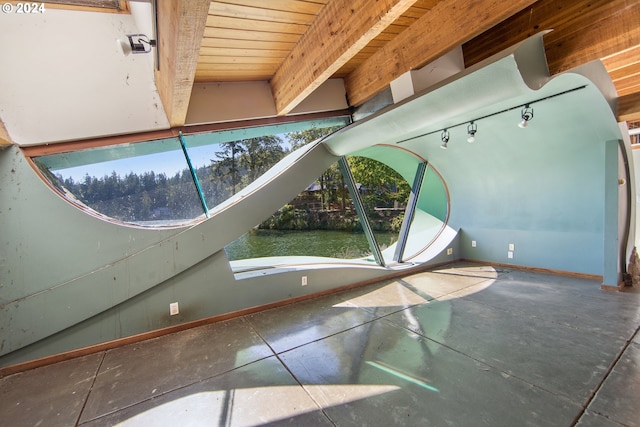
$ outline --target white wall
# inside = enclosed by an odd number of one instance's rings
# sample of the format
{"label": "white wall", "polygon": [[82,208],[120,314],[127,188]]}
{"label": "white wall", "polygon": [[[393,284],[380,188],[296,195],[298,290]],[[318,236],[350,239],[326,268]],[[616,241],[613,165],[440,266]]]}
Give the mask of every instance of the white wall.
{"label": "white wall", "polygon": [[85,12],[51,9],[47,9],[44,14],[19,15],[15,13],[0,13],[0,51],[3,55],[0,70],[0,116],[12,140],[22,146],[167,128],[169,124],[154,82],[153,67],[154,53],[125,56],[116,40],[128,34],[147,32],[151,21],[151,9],[148,3],[132,2],[132,14]]}
{"label": "white wall", "polygon": [[436,60],[417,70],[410,70],[391,82],[390,85],[394,102],[394,104],[432,86],[464,70],[464,60],[461,45]]}
{"label": "white wall", "polygon": [[[245,82],[229,82],[195,83],[192,89],[191,98],[186,118],[186,125],[192,125],[276,117],[277,113],[270,85],[268,81],[249,81]],[[329,79],[321,85],[295,108],[291,111],[290,115],[304,114],[347,109],[346,90],[342,79]]]}

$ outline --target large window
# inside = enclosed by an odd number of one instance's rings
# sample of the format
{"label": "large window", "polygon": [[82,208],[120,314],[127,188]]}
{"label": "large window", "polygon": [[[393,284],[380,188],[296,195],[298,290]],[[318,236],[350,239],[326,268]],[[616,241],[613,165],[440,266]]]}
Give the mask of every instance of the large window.
{"label": "large window", "polygon": [[[296,256],[353,259],[367,257],[371,251],[348,189],[336,163],[327,170],[292,200],[245,235],[226,247],[227,257],[233,261],[252,258]],[[261,266],[263,261],[257,261]]]}
{"label": "large window", "polygon": [[[393,262],[394,250],[404,218],[411,187],[404,177],[390,167],[379,161],[363,156],[349,156],[329,168],[296,197],[252,230],[225,248],[235,272],[271,265],[294,262],[290,257],[307,257],[299,262],[314,262],[313,257],[340,259],[369,264],[387,264]],[[288,259],[273,259],[287,256]]]}
{"label": "large window", "polygon": [[40,157],[34,159],[36,163],[54,185],[70,200],[103,215],[120,221],[139,225],[156,226],[181,224],[204,215],[180,142],[173,138],[120,146],[99,148]]}
{"label": "large window", "polygon": [[323,136],[347,124],[348,119],[343,117],[242,129],[187,135],[144,142],[118,145],[36,157],[34,161],[55,188],[69,200],[76,204],[110,218],[126,223],[145,226],[175,226],[203,219],[218,205],[251,183],[299,145],[301,134]]}
{"label": "large window", "polygon": [[[336,118],[300,123],[186,135],[143,142],[117,145],[35,157],[34,162],[60,194],[86,211],[125,224],[149,227],[169,227],[190,224],[216,214],[249,194],[243,190],[261,177],[282,173],[316,145],[304,146],[328,135],[346,124],[346,118]],[[304,190],[270,216],[264,211],[265,217],[245,234],[224,248],[235,272],[289,264],[341,260],[361,264],[389,266],[417,259],[441,233],[447,222],[449,207],[448,194],[442,178],[426,161],[405,150],[390,146],[372,146],[341,158],[316,179],[299,183]]]}
{"label": "large window", "polygon": [[444,229],[448,215],[448,197],[446,187],[438,172],[423,160],[406,151],[384,146],[374,146],[342,159],[327,170],[292,200],[268,218],[225,248],[233,270],[238,273],[272,266],[302,263],[327,262],[326,258],[346,260],[351,262],[392,266],[399,263],[410,262],[426,250]]}

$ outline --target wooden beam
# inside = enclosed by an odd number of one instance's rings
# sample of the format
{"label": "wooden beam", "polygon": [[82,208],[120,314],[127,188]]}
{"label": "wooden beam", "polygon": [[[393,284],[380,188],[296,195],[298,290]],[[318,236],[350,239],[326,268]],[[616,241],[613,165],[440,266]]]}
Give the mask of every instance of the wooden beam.
{"label": "wooden beam", "polygon": [[634,63],[624,67],[615,70],[609,71],[609,74],[614,83],[618,80],[621,80],[629,77],[636,76],[640,76],[640,62]]}
{"label": "wooden beam", "polygon": [[310,94],[403,13],[417,0],[381,0],[374,2],[367,0],[335,0],[326,4],[271,79],[272,90],[278,115],[285,115]]}
{"label": "wooden beam", "polygon": [[637,92],[629,95],[623,96],[618,99],[617,114],[618,121],[623,122],[621,121],[633,122],[640,121],[640,93]]}
{"label": "wooden beam", "polygon": [[28,157],[34,157],[71,152],[101,147],[142,142],[159,139],[174,138],[181,132],[185,135],[203,133],[208,133],[220,131],[299,122],[310,120],[317,120],[329,118],[350,117],[350,110],[335,111],[295,115],[284,117],[271,117],[260,119],[255,119],[185,126],[176,128],[130,134],[126,134],[92,139],[88,139],[44,145],[22,146],[23,153]]}
{"label": "wooden beam", "polygon": [[633,75],[629,75],[623,78],[618,79],[614,81],[614,85],[616,89],[618,96],[620,97],[632,94],[640,91],[640,74]]}
{"label": "wooden beam", "polygon": [[640,44],[623,51],[608,56],[602,59],[602,61],[607,71],[611,73],[632,65],[640,64]]}
{"label": "wooden beam", "polygon": [[640,2],[625,0],[539,0],[535,4],[462,46],[466,67],[470,66],[538,32],[549,29],[554,30],[543,37],[550,71],[552,75],[568,70],[591,61],[608,57],[629,49],[640,44]]}
{"label": "wooden beam", "polygon": [[633,46],[640,44],[640,2],[623,0],[608,0],[604,6],[598,9],[590,9],[590,12],[571,20],[571,25],[564,31],[553,31],[544,37],[550,73],[553,75],[624,50]]}
{"label": "wooden beam", "polygon": [[635,46],[602,59],[602,61],[610,76],[615,86],[619,96],[625,96],[636,92],[640,92],[640,45]]}
{"label": "wooden beam", "polygon": [[491,0],[462,1],[458,0],[444,0],[424,15],[347,76],[345,81],[350,105],[359,105],[389,85],[390,82],[406,72],[420,67],[440,57],[454,48],[473,38],[533,3],[535,0],[513,0],[509,1]]}
{"label": "wooden beam", "polygon": [[171,127],[184,125],[196,71],[199,50],[205,27],[210,0],[173,0],[157,2],[158,8],[158,32],[159,68],[155,74],[156,85],[164,106]]}

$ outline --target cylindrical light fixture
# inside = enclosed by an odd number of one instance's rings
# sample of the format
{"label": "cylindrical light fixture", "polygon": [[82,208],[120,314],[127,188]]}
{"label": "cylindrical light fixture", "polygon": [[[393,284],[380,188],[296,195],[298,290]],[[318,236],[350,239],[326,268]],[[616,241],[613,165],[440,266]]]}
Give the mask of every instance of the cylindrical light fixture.
{"label": "cylindrical light fixture", "polygon": [[468,139],[467,137],[467,142],[471,143],[475,142],[475,135],[477,131],[477,125],[473,122],[475,121],[471,121],[468,126],[467,129]]}
{"label": "cylindrical light fixture", "polygon": [[521,128],[524,128],[528,126],[528,122],[533,118],[534,114],[533,108],[530,107],[527,103],[521,111],[521,117],[522,121],[517,125]]}
{"label": "cylindrical light fixture", "polygon": [[447,129],[444,129],[442,132],[441,137],[442,145],[439,147],[446,150],[448,145],[448,140],[449,142],[450,135]]}

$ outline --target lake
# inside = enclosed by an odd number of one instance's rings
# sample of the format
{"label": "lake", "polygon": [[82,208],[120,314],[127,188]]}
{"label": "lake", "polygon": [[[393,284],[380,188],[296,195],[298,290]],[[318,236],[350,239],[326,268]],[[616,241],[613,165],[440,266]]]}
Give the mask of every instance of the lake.
{"label": "lake", "polygon": [[[300,231],[278,230],[267,230],[255,229],[245,234],[225,248],[229,260],[236,260],[272,256],[317,256],[341,258],[358,258],[371,253],[366,237],[362,232],[358,233],[324,230]],[[376,232],[376,238],[382,250],[397,240],[397,233],[388,233]]]}

